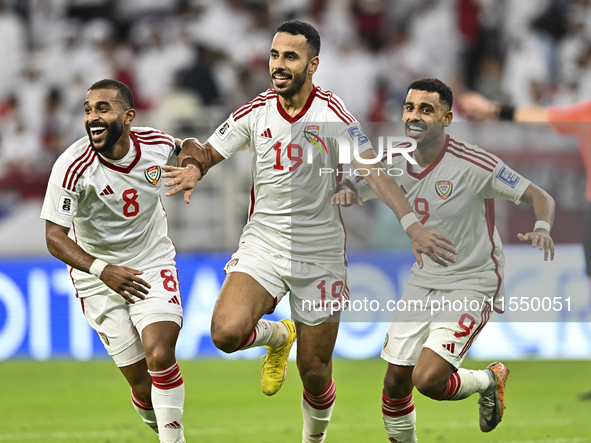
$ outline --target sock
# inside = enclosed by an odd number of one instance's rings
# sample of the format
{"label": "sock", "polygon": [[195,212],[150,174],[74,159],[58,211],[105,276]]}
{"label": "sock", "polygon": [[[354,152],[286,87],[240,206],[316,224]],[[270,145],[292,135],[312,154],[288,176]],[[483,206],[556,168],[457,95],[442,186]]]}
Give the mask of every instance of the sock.
{"label": "sock", "polygon": [[152,387],[151,396],[154,410],[158,425],[159,436],[162,443],[180,443],[184,441],[182,425],[182,420],[185,392],[183,380],[177,361],[174,365],[162,371],[148,371],[152,378]]}
{"label": "sock", "polygon": [[156,417],[152,405],[144,402],[137,398],[132,388],[131,395],[132,403],[135,409],[142,418],[145,423],[157,433],[158,433],[158,429]]}
{"label": "sock", "polygon": [[491,379],[487,371],[483,370],[470,370],[461,368],[455,373],[454,373],[448,382],[446,391],[439,400],[460,400],[468,397],[477,392],[480,393],[485,393],[490,390],[491,384]]}
{"label": "sock", "polygon": [[246,349],[254,347],[266,345],[272,349],[275,349],[284,344],[288,336],[288,332],[286,327],[283,323],[270,321],[261,319],[257,323],[256,327],[237,349],[238,350]]}
{"label": "sock", "polygon": [[414,406],[414,402],[412,394],[402,399],[393,399],[386,396],[383,391],[382,400],[382,409],[384,426],[390,442],[403,443],[417,443],[416,432],[416,412]]}
{"label": "sock", "polygon": [[330,421],[336,397],[336,387],[331,377],[331,382],[321,393],[316,395],[310,392],[304,387],[303,395],[301,405],[304,423],[303,430],[303,443],[318,443],[323,442],[326,436],[326,431]]}

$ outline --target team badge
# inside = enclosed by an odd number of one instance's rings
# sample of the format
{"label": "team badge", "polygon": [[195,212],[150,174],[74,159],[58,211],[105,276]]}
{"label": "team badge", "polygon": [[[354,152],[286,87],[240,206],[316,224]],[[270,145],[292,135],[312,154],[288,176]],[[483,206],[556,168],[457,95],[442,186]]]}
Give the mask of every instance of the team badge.
{"label": "team badge", "polygon": [[152,166],[145,170],[145,177],[150,184],[155,185],[158,183],[161,177],[161,170],[160,166]]}
{"label": "team badge", "polygon": [[448,199],[451,195],[453,190],[453,186],[451,181],[443,180],[439,181],[437,181],[435,185],[435,189],[440,198],[444,200]]}
{"label": "team badge", "polygon": [[385,338],[383,345],[384,350],[387,345],[389,340],[389,335],[387,332]]}
{"label": "team badge", "polygon": [[323,150],[328,156],[328,150],[326,145],[323,140],[319,136],[319,126],[315,125],[308,125],[304,131],[304,136],[308,143],[315,145],[319,150],[322,155]]}
{"label": "team badge", "polygon": [[98,334],[102,342],[107,346],[111,345],[110,344],[110,343],[107,336],[103,333],[102,332],[98,332]]}
{"label": "team badge", "polygon": [[230,260],[227,264],[225,268],[227,270],[237,265],[239,260],[238,258],[233,258],[235,259]]}

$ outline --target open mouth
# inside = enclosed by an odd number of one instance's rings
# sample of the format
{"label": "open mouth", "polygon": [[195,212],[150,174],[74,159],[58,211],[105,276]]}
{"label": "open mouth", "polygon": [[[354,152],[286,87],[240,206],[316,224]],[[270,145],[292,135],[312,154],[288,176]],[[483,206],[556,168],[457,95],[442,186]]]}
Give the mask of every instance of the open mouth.
{"label": "open mouth", "polygon": [[420,124],[414,123],[408,123],[406,126],[408,136],[417,136],[419,135],[427,130],[426,126]]}
{"label": "open mouth", "polygon": [[93,140],[100,138],[100,136],[104,134],[107,128],[106,126],[94,126],[89,128],[91,136],[92,136]]}
{"label": "open mouth", "polygon": [[274,80],[276,85],[279,86],[283,85],[289,81],[292,77],[291,75],[281,73],[274,73],[272,76],[273,80]]}

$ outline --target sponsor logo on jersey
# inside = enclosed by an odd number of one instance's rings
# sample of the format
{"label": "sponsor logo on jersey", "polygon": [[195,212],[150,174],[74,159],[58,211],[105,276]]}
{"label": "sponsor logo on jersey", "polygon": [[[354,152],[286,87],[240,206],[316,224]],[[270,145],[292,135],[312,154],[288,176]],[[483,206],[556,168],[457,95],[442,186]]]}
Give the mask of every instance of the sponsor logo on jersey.
{"label": "sponsor logo on jersey", "polygon": [[389,340],[389,335],[387,332],[385,338],[383,345],[384,350],[387,345]]}
{"label": "sponsor logo on jersey", "polygon": [[497,179],[504,183],[512,188],[514,188],[520,180],[520,176],[516,173],[506,166],[503,166],[496,176]]}
{"label": "sponsor logo on jersey", "polygon": [[161,170],[160,166],[154,166],[147,168],[145,171],[145,177],[150,184],[155,185],[158,183],[161,177]]}
{"label": "sponsor logo on jersey", "polygon": [[452,354],[456,353],[455,352],[455,343],[450,343],[446,344],[442,344],[443,348],[450,352]]}
{"label": "sponsor logo on jersey", "polygon": [[353,126],[347,130],[353,141],[357,140],[358,146],[361,146],[366,143],[369,142],[369,138],[364,134],[362,129],[358,126]]}
{"label": "sponsor logo on jersey", "polygon": [[58,204],[57,212],[64,215],[71,215],[73,212],[73,202],[72,198],[66,195],[61,194],[59,199]]}
{"label": "sponsor logo on jersey", "polygon": [[444,200],[448,199],[451,195],[453,190],[453,185],[451,181],[444,180],[440,180],[435,183],[435,189],[440,198]]}
{"label": "sponsor logo on jersey", "polygon": [[223,123],[223,124],[219,126],[215,133],[220,140],[224,141],[228,136],[234,129],[234,126],[230,123],[229,119]]}
{"label": "sponsor logo on jersey", "polygon": [[304,131],[304,136],[307,141],[311,144],[316,146],[319,150],[322,155],[323,149],[328,156],[328,150],[326,145],[322,139],[318,135],[320,127],[316,125],[308,125]]}
{"label": "sponsor logo on jersey", "polygon": [[272,136],[270,128],[268,128],[260,134],[260,136],[268,138],[272,138]]}
{"label": "sponsor logo on jersey", "polygon": [[99,195],[102,196],[110,195],[114,194],[114,192],[108,184]]}
{"label": "sponsor logo on jersey", "polygon": [[102,332],[98,332],[98,334],[102,342],[107,346],[111,345],[110,344],[110,343],[107,336],[103,333]]}

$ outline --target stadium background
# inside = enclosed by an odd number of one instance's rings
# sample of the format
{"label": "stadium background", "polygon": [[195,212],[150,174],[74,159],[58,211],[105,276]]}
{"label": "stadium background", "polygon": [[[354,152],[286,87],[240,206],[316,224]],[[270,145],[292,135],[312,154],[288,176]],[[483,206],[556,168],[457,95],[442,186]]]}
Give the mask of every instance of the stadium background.
{"label": "stadium background", "polygon": [[[267,66],[269,43],[279,22],[296,17],[315,24],[322,35],[321,63],[314,82],[340,96],[361,122],[397,122],[408,82],[427,75],[443,79],[457,93],[469,89],[515,104],[563,105],[591,97],[591,7],[588,0],[134,0],[0,0],[0,359],[43,364],[34,361],[60,359],[76,360],[105,359],[106,353],[82,316],[64,265],[47,254],[40,208],[50,168],[59,154],[84,133],[82,107],[87,86],[102,78],[118,78],[132,87],[136,98],[137,125],[151,125],[181,138],[194,135],[204,140],[230,112],[270,86]],[[532,208],[497,202],[497,224],[507,251],[506,281],[508,296],[573,297],[571,313],[557,315],[547,323],[524,323],[513,317],[488,325],[468,356],[485,359],[585,359],[591,356],[591,307],[580,242],[583,220],[585,174],[576,141],[535,125],[524,127],[502,123],[469,123],[457,106],[450,132],[491,151],[555,196],[558,214],[552,234],[558,246],[555,263],[543,263],[539,253],[517,243],[516,233],[531,229],[534,221]],[[214,349],[209,336],[210,314],[223,278],[222,267],[236,247],[247,213],[251,180],[248,155],[237,155],[212,170],[199,186],[187,207],[180,198],[164,199],[170,222],[170,235],[176,245],[186,317],[178,348],[178,357],[256,358],[257,350],[226,356]],[[344,210],[348,234],[348,246],[353,297],[400,298],[413,260],[406,237],[391,212],[373,201],[364,207]],[[377,357],[388,323],[372,321],[344,321],[335,354],[346,359]],[[289,316],[287,303],[281,303],[274,318]],[[588,373],[578,387],[589,387]]]}

